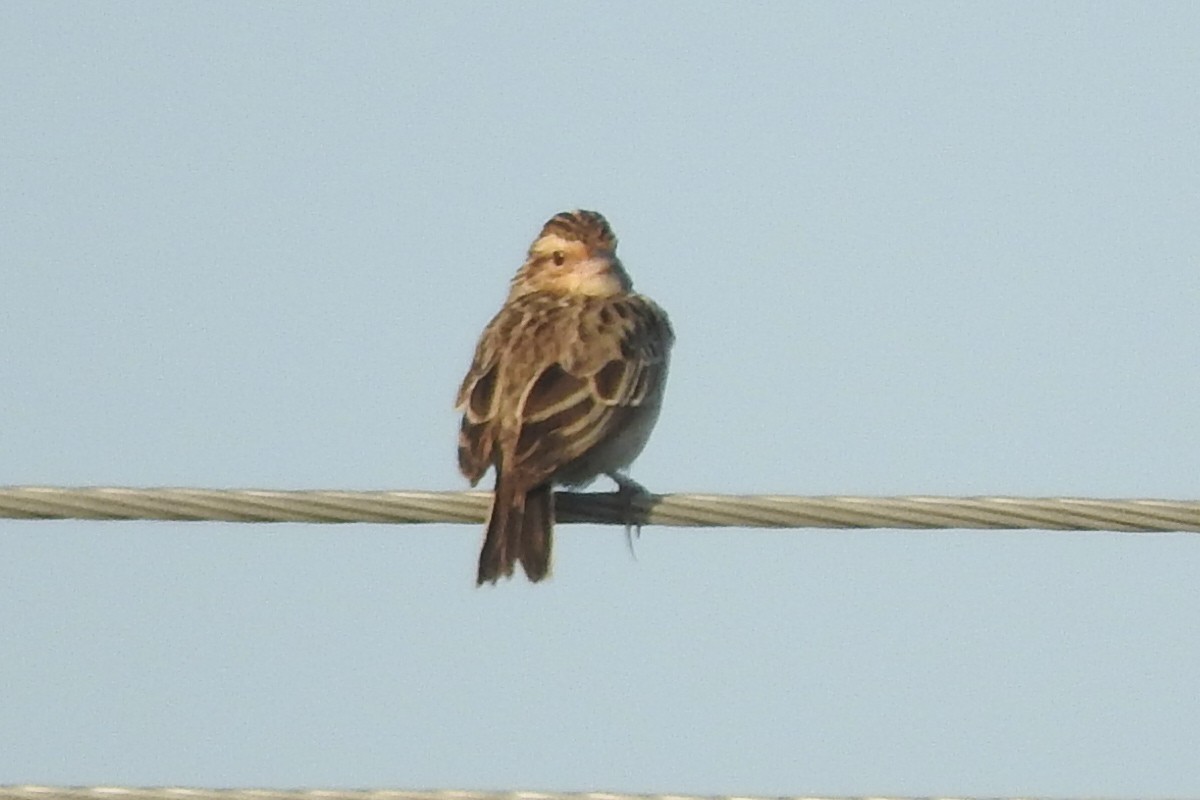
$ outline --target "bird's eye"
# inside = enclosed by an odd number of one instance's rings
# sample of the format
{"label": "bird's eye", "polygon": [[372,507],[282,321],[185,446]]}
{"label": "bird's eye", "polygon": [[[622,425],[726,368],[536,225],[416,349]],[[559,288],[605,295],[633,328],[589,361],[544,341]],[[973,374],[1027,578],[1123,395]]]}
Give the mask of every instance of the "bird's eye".
{"label": "bird's eye", "polygon": [[565,252],[561,251],[555,251],[552,255],[553,260],[556,265],[561,266],[565,263],[566,257]]}

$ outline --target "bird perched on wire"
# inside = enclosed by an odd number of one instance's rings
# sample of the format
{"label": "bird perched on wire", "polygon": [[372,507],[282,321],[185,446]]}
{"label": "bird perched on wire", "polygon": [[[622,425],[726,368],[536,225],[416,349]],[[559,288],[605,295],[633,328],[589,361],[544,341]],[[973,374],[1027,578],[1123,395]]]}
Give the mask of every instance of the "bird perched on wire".
{"label": "bird perched on wire", "polygon": [[543,227],[514,277],[505,304],[483,331],[472,364],[457,394],[457,408],[463,413],[458,448],[460,471],[475,485],[489,468],[495,466],[495,489],[478,567],[477,585],[511,576],[518,561],[531,581],[541,581],[549,573],[554,519],[553,485],[579,486],[604,473],[617,482],[622,492],[641,491],[637,484],[619,473],[640,454],[659,415],[674,335],[666,313],[650,299],[632,291],[632,282],[615,252],[617,240],[604,217],[597,212],[577,210],[554,215]]}

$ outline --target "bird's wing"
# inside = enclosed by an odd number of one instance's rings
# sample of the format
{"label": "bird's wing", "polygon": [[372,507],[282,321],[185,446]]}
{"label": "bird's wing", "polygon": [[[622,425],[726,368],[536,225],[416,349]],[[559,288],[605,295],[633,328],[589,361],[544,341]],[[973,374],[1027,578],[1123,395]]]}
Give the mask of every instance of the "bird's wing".
{"label": "bird's wing", "polygon": [[513,452],[514,468],[543,481],[564,465],[572,462],[609,437],[618,434],[639,406],[660,403],[666,376],[668,352],[674,338],[665,314],[647,299],[635,295],[616,298],[581,298],[577,302],[568,321],[557,331],[558,357],[544,361],[531,371],[519,408],[520,427]]}
{"label": "bird's wing", "polygon": [[463,414],[458,441],[458,456],[460,471],[475,485],[491,465],[496,431],[496,421],[500,416],[498,404],[501,395],[496,391],[501,362],[503,335],[509,326],[506,306],[489,324],[478,342],[472,364],[459,388],[455,408]]}
{"label": "bird's wing", "polygon": [[530,487],[549,479],[558,468],[578,458],[607,437],[621,431],[630,412],[640,406],[660,402],[673,335],[667,316],[651,301],[635,294],[614,298],[556,298],[535,294],[517,298],[506,305],[483,332],[471,367],[458,393],[458,407],[463,413],[459,444],[460,470],[475,484],[491,464],[503,457],[505,471]]}

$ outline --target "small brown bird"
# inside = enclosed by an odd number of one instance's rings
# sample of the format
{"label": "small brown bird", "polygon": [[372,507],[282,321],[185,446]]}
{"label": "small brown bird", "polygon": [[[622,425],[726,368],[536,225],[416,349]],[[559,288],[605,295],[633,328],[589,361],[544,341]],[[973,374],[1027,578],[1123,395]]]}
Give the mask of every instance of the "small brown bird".
{"label": "small brown bird", "polygon": [[518,560],[531,581],[538,582],[549,573],[554,517],[553,484],[578,486],[606,473],[625,491],[637,485],[617,472],[631,464],[646,444],[660,410],[674,336],[666,313],[649,299],[632,291],[632,282],[615,253],[617,240],[602,214],[579,210],[557,214],[545,224],[513,279],[505,304],[484,330],[470,368],[457,394],[457,409],[463,412],[458,451],[460,469],[474,486],[491,465],[496,469],[494,496],[478,567],[477,585],[511,575]]}

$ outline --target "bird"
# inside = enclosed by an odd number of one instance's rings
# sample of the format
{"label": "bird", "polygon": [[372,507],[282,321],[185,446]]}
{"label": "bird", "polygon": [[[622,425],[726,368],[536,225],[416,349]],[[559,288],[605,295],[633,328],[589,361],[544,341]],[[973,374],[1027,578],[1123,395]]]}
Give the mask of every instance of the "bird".
{"label": "bird", "polygon": [[469,369],[457,393],[456,410],[462,413],[458,444],[459,468],[474,487],[491,467],[495,473],[493,497],[479,559],[476,586],[512,576],[519,561],[529,581],[537,583],[549,575],[555,514],[553,486],[583,486],[604,473],[627,495],[646,491],[621,472],[644,450],[661,409],[674,333],[666,312],[648,297],[634,292],[631,279],[616,254],[617,239],[605,217],[596,211],[574,210],[556,214],[545,223],[511,281],[506,301],[481,334]]}

